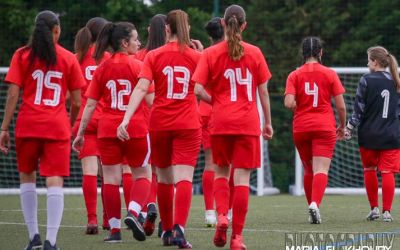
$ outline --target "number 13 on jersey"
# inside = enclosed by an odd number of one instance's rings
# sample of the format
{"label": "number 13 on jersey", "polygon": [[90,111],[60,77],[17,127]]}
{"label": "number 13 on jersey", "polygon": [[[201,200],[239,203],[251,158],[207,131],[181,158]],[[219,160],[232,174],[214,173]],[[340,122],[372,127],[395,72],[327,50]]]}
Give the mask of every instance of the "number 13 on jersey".
{"label": "number 13 on jersey", "polygon": [[312,106],[315,107],[319,106],[318,105],[318,87],[316,83],[314,81],[313,88],[314,89],[310,89],[310,84],[309,82],[305,82],[305,91],[306,95],[312,95],[313,97],[313,102]]}

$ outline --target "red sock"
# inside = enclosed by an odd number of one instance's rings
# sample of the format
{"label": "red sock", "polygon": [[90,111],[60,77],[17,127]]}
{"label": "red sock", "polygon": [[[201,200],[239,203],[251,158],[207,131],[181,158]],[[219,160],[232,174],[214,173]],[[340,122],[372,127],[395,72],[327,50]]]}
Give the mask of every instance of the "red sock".
{"label": "red sock", "polygon": [[88,221],[88,223],[95,224],[97,224],[97,216],[96,212],[97,208],[97,176],[87,175],[83,175],[82,186],[83,194],[87,211]]}
{"label": "red sock", "polygon": [[103,215],[103,225],[104,227],[108,227],[109,226],[108,219],[105,206],[104,197],[104,180],[102,176],[101,185],[101,197],[102,201]]}
{"label": "red sock", "polygon": [[227,215],[229,207],[229,187],[228,180],[225,178],[219,178],[214,181],[214,194],[216,205],[216,210],[218,214]]}
{"label": "red sock", "polygon": [[379,206],[378,203],[378,191],[379,185],[378,181],[377,172],[374,170],[367,170],[365,171],[364,172],[364,182],[367,194],[371,209],[372,209]]}
{"label": "red sock", "polygon": [[312,202],[316,202],[317,206],[319,207],[324,195],[326,187],[328,183],[328,177],[326,174],[322,173],[317,173],[313,178],[312,191],[312,196],[311,194],[312,200],[311,198]]}
{"label": "red sock", "polygon": [[127,210],[128,210],[131,194],[131,192],[133,184],[133,178],[131,173],[124,173],[122,178],[122,182],[124,197],[125,203]]}
{"label": "red sock", "polygon": [[150,193],[148,199],[147,204],[152,203],[156,203],[157,191],[157,177],[156,173],[153,173],[152,176],[151,186]]}
{"label": "red sock", "polygon": [[395,181],[394,174],[392,173],[381,173],[382,181],[382,193],[383,207],[383,211],[390,211],[392,206],[393,198],[394,200],[395,186]]}
{"label": "red sock", "polygon": [[174,225],[178,224],[179,225],[183,227],[185,227],[188,218],[191,205],[192,193],[192,182],[185,180],[176,183],[176,187],[174,213]]}
{"label": "red sock", "polygon": [[303,181],[304,191],[307,199],[308,205],[310,205],[312,196],[312,191],[313,177],[313,173],[304,173]]}
{"label": "red sock", "polygon": [[229,209],[231,209],[233,205],[234,193],[235,188],[234,183],[234,169],[232,166],[231,168],[229,182],[229,189],[230,193],[229,198]]}
{"label": "red sock", "polygon": [[157,190],[158,204],[160,216],[162,223],[162,227],[164,231],[168,231],[172,230],[173,226],[173,208],[174,192],[174,188],[173,184],[169,184],[159,183],[158,184]]}
{"label": "red sock", "polygon": [[[118,185],[108,184],[104,184],[104,199],[106,210],[108,216],[109,222],[114,218],[117,219],[121,219],[121,201],[120,197],[119,186]],[[110,226],[113,227],[112,223],[110,223]]]}
{"label": "red sock", "polygon": [[203,173],[202,180],[203,198],[204,198],[205,208],[207,210],[213,210],[214,208],[214,198],[213,194],[214,182],[214,175],[215,175],[214,171],[210,171],[206,170]]}
{"label": "red sock", "polygon": [[249,187],[247,186],[235,186],[234,188],[235,190],[233,202],[233,206],[232,211],[233,211],[232,224],[232,235],[241,235],[243,230],[248,209],[249,193]]}
{"label": "red sock", "polygon": [[147,201],[148,197],[150,191],[151,183],[147,178],[141,178],[137,179],[133,182],[130,194],[130,201],[132,201],[136,203],[141,208],[131,207],[131,203],[129,206],[129,210],[133,215],[137,217],[140,211],[145,205]]}

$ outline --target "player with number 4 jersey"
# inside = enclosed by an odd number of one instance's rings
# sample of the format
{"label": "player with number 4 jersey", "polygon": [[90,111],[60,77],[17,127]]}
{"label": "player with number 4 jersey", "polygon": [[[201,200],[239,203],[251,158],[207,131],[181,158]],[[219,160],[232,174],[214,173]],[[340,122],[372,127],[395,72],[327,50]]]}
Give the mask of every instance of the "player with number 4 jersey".
{"label": "player with number 4 jersey", "polygon": [[[395,187],[395,182],[394,173],[399,172],[400,164],[400,135],[399,104],[400,82],[396,58],[383,47],[378,46],[367,49],[368,59],[368,65],[370,72],[361,77],[357,91],[352,115],[348,122],[345,135],[346,139],[350,139],[354,128],[358,126],[358,140],[363,168],[364,168],[364,181],[371,210],[367,216],[367,220],[377,220],[380,216],[378,201],[378,190],[379,184],[377,175],[377,171],[381,172],[382,188],[383,211],[382,220],[390,223],[393,219],[390,213],[394,197]],[[390,73],[385,70],[389,67]]]}
{"label": "player with number 4 jersey", "polygon": [[[304,189],[309,207],[309,223],[316,224],[322,223],[319,208],[321,202],[328,182],[328,172],[335,145],[337,139],[343,139],[346,116],[346,110],[343,95],[345,91],[336,72],[326,67],[321,64],[322,50],[322,43],[320,39],[316,37],[307,37],[302,41],[303,66],[290,73],[287,80],[285,94],[285,106],[294,111],[293,126],[293,134],[294,142],[299,153],[304,167]],[[339,117],[340,125],[336,130],[336,123],[331,102],[332,96],[334,98]]]}

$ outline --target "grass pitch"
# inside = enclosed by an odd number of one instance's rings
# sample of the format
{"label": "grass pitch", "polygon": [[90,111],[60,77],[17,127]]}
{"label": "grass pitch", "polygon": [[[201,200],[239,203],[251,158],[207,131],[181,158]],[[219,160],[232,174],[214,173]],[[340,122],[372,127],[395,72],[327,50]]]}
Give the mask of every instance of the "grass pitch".
{"label": "grass pitch", "polygon": [[[243,236],[248,249],[285,249],[285,233],[304,233],[308,232],[331,233],[335,234],[347,232],[355,233],[368,232],[393,232],[397,233],[392,249],[400,249],[400,213],[398,197],[395,198],[392,214],[395,222],[387,223],[380,221],[366,222],[365,217],[369,210],[366,196],[326,196],[321,207],[322,225],[310,225],[307,221],[308,216],[306,203],[304,197],[295,197],[287,195],[276,195],[278,196],[251,197],[245,229]],[[155,234],[147,238],[145,242],[138,242],[133,239],[130,231],[122,230],[123,243],[117,244],[109,244],[103,243],[103,238],[107,232],[101,230],[99,235],[89,236],[84,234],[86,223],[85,209],[82,196],[72,195],[74,196],[65,196],[65,207],[63,220],[58,236],[57,244],[62,250],[77,249],[158,249],[176,249],[176,247],[163,247],[159,238]],[[23,249],[28,241],[27,229],[23,223],[23,218],[20,206],[19,196],[1,196],[0,201],[0,249]],[[193,245],[193,249],[217,249],[212,243],[214,228],[205,228],[204,223],[204,209],[202,196],[194,196],[188,223],[185,233],[187,238]],[[42,241],[45,237],[46,213],[46,197],[42,195],[39,198],[39,222]],[[228,243],[224,249],[229,249],[229,242],[230,232],[228,232]],[[99,206],[98,215],[103,210]],[[123,217],[127,211],[123,210]]]}

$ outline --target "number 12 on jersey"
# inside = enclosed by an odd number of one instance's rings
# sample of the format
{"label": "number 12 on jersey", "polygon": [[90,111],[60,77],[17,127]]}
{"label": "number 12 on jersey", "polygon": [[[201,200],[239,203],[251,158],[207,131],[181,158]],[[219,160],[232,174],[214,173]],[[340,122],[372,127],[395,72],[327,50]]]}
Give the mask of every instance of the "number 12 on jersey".
{"label": "number 12 on jersey", "polygon": [[310,83],[309,82],[305,82],[305,91],[306,95],[312,95],[313,97],[313,102],[312,107],[317,107],[318,105],[318,87],[316,83],[314,81],[314,87],[311,91],[310,87]]}

